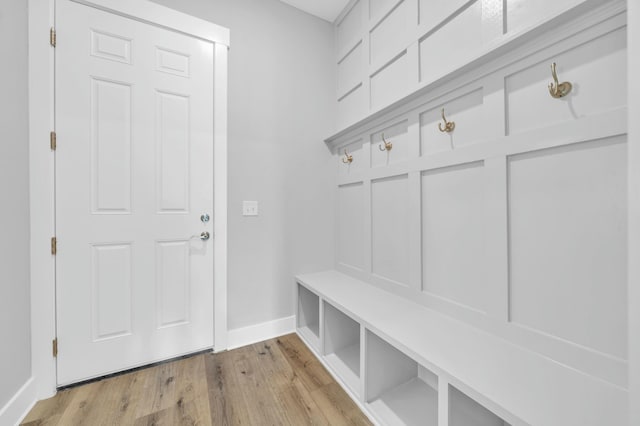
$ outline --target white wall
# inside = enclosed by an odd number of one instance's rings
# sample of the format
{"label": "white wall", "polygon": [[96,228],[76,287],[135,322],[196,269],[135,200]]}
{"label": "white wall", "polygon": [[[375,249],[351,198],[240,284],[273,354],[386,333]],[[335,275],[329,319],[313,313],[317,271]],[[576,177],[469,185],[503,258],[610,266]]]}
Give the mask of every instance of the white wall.
{"label": "white wall", "polygon": [[[335,93],[333,31],[331,24],[301,12],[276,0],[153,0],[159,3],[230,28],[231,32],[229,106],[229,328],[234,329],[293,315],[293,276],[299,273],[331,268],[333,264],[333,202],[331,157],[322,140],[334,131],[333,97]],[[259,200],[259,217],[241,216],[242,200]]]}
{"label": "white wall", "polygon": [[29,184],[27,98],[27,2],[23,0],[1,0],[0,5],[0,54],[2,58],[0,65],[0,127],[1,131],[0,150],[0,198],[2,205],[0,210],[0,305],[0,410],[31,376],[30,315],[29,270]]}

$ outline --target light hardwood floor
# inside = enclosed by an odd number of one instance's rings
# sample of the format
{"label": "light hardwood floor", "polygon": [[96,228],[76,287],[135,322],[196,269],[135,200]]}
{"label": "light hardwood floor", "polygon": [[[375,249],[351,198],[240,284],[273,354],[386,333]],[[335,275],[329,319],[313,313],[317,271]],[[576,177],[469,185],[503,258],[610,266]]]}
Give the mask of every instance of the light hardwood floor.
{"label": "light hardwood floor", "polygon": [[38,402],[21,424],[33,426],[40,425],[171,425],[371,425],[365,416],[295,334],[285,336],[219,354],[202,354],[61,391],[55,397]]}

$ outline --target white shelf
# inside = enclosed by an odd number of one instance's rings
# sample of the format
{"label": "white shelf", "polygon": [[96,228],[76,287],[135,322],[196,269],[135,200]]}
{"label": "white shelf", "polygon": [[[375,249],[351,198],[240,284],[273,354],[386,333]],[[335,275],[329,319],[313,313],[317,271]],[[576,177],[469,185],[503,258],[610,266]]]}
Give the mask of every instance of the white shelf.
{"label": "white shelf", "polygon": [[449,426],[509,426],[509,424],[499,417],[454,387],[449,386]]}
{"label": "white shelf", "polygon": [[308,289],[298,283],[298,301],[297,324],[297,328],[299,332],[307,341],[307,342],[317,350],[319,349],[320,337],[320,297]]}
{"label": "white shelf", "polygon": [[432,372],[421,366],[415,361],[372,332],[367,329],[366,336],[366,399],[370,410],[382,424],[395,425],[438,426],[438,377]]}
{"label": "white shelf", "polygon": [[437,391],[420,379],[415,378],[385,393],[380,397],[369,403],[370,410],[380,419],[383,424],[394,425],[408,425],[435,426],[438,424],[437,409],[437,403],[438,395]]}
{"label": "white shelf", "polygon": [[[420,366],[428,368],[444,382],[463,385],[464,392],[498,415],[489,419],[503,419],[511,425],[564,425],[599,426],[603,424],[623,424],[622,417],[626,409],[626,390],[575,370],[534,352],[428,308],[336,271],[323,272],[298,276],[297,280],[321,296],[325,310],[323,325],[325,359],[333,354],[344,363],[339,350],[358,343],[360,326],[366,329],[365,369],[361,364],[359,377],[366,383],[365,404],[369,412],[384,404],[393,413],[392,404],[386,403],[388,396],[393,401],[393,390],[402,391],[405,384],[416,378],[421,379]],[[380,379],[376,388],[376,371],[385,373],[398,370],[398,361],[371,363],[374,352],[368,343],[372,335],[378,338],[413,362],[405,362],[406,376],[400,378],[390,385],[384,385],[395,380]],[[340,362],[332,362],[335,374],[348,379],[350,369],[345,366],[344,373],[339,373]],[[450,406],[455,421],[460,405],[453,396]],[[554,389],[554,404],[550,403],[549,389]],[[411,412],[399,409],[396,416]],[[388,420],[381,424],[394,424]]]}
{"label": "white shelf", "polygon": [[359,394],[360,372],[360,351],[359,342],[336,351],[325,356],[326,362],[331,366],[338,377],[340,377],[350,389]]}
{"label": "white shelf", "polygon": [[313,345],[315,349],[317,349],[319,340],[318,335],[319,335],[319,331],[318,327],[314,327],[302,326],[297,329],[298,333],[302,335],[307,341]]}
{"label": "white shelf", "polygon": [[360,324],[333,306],[325,302],[324,307],[324,356],[328,364],[332,367],[334,371],[355,394],[360,394]]}

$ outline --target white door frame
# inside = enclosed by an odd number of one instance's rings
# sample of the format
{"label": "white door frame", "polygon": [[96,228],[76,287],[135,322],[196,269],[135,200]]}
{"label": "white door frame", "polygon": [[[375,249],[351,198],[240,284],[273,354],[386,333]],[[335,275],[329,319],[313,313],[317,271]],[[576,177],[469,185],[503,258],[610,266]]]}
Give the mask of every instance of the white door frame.
{"label": "white door frame", "polygon": [[[54,50],[49,42],[49,32],[55,23],[55,0],[28,0],[29,18],[29,80],[30,220],[31,304],[31,334],[32,376],[36,385],[37,399],[44,399],[54,395],[56,391],[56,363],[52,353],[52,342],[56,335],[55,257],[51,254],[50,240],[55,234],[55,168],[54,155],[49,144],[49,136],[55,125],[54,92]],[[214,81],[214,194],[214,347],[216,351],[227,350],[227,311],[227,97],[229,30],[209,22],[145,0],[70,0],[86,5],[212,42],[215,46]]]}

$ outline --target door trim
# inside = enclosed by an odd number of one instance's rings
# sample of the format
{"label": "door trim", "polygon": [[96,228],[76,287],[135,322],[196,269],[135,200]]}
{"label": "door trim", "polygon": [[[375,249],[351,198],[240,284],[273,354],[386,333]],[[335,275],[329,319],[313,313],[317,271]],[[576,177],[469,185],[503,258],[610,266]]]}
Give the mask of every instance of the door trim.
{"label": "door trim", "polygon": [[[49,146],[49,133],[55,130],[55,108],[54,50],[49,43],[49,31],[55,24],[55,0],[28,0],[29,50],[29,133],[30,195],[31,346],[32,378],[36,386],[36,399],[41,400],[56,394],[56,361],[52,356],[51,345],[56,333],[55,259],[50,250],[50,240],[55,234],[55,168],[54,153]],[[145,0],[133,2],[126,0],[70,0],[92,7],[185,34],[214,43],[214,190],[214,347],[217,352],[228,348],[227,305],[227,103],[229,29]]]}

